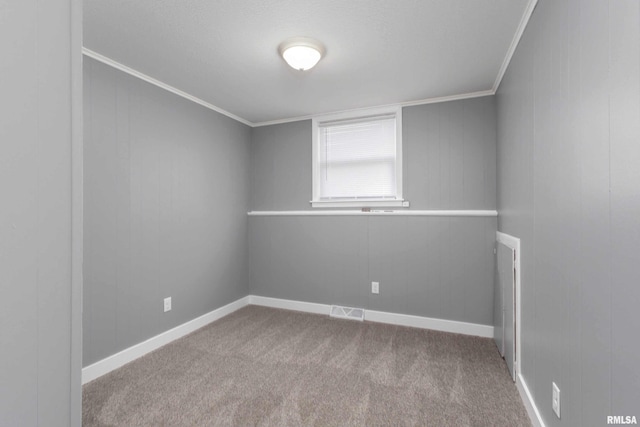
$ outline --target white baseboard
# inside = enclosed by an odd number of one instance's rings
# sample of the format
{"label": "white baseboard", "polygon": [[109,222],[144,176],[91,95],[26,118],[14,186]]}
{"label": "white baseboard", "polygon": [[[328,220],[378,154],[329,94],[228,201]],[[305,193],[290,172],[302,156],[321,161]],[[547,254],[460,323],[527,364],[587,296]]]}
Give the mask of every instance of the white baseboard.
{"label": "white baseboard", "polygon": [[176,327],[153,337],[145,341],[123,350],[113,355],[92,364],[82,369],[82,383],[83,385],[142,356],[192,332],[249,304],[250,298],[251,297],[247,296],[242,298]]}
{"label": "white baseboard", "polygon": [[426,329],[483,337],[492,339],[494,332],[493,326],[469,323],[442,319],[424,317],[412,315],[385,312],[369,310],[365,310],[365,320],[375,322]]}
{"label": "white baseboard", "polygon": [[[82,384],[85,384],[161,347],[235,311],[250,304],[317,314],[329,315],[331,305],[249,295],[149,339],[92,364],[82,369]],[[471,335],[485,337],[493,337],[493,327],[491,326],[402,314],[365,310],[365,320],[375,322]]]}
{"label": "white baseboard", "polygon": [[526,383],[522,375],[518,375],[516,385],[520,395],[528,414],[533,426],[536,427],[545,427],[545,425]]}
{"label": "white baseboard", "polygon": [[[364,320],[369,321],[382,323],[448,332],[491,338],[493,337],[493,326],[484,325],[410,315],[376,311],[365,309]],[[321,304],[281,299],[257,296],[251,295],[249,304],[306,312],[329,315],[331,306],[326,304]]]}
{"label": "white baseboard", "polygon": [[325,314],[328,316],[330,312],[330,305],[297,301],[275,298],[251,295],[249,300],[249,304],[263,306],[267,307],[284,309],[319,314]]}

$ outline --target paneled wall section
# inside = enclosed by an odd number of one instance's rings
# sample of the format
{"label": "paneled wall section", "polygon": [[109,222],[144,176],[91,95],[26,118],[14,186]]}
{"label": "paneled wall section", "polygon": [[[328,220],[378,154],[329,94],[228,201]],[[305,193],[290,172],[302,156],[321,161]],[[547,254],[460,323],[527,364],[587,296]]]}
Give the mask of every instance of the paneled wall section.
{"label": "paneled wall section", "polygon": [[[246,213],[249,202],[249,151],[250,129],[244,125],[91,59],[85,57],[85,195],[84,366],[90,364],[247,295],[248,291],[247,237]],[[172,311],[163,313],[163,298],[172,296]]]}
{"label": "paneled wall section", "polygon": [[81,176],[75,173],[80,169],[81,159],[73,158],[81,149],[81,37],[81,0],[19,0],[0,3],[0,146],[0,426],[79,426],[81,422],[80,345],[80,325],[76,323],[80,314],[81,261],[79,240],[72,240],[82,227],[80,203],[76,204],[75,192],[81,185]]}
{"label": "paneled wall section", "polygon": [[[522,367],[523,375],[547,426],[597,426],[606,424],[608,415],[639,415],[640,392],[639,343],[635,337],[640,329],[638,271],[640,263],[640,80],[640,4],[636,1],[540,0],[497,94],[498,112],[498,185],[499,230],[522,239]],[[562,420],[556,417],[551,408],[552,380],[558,384],[562,398]]]}
{"label": "paneled wall section", "polygon": [[[493,244],[495,240],[496,218],[387,217],[303,216],[271,217],[250,216],[249,221],[250,291],[256,295],[320,303],[349,305],[384,311],[488,325],[492,324],[493,282],[494,278]],[[426,210],[448,209],[495,210],[496,184],[496,143],[494,98],[484,98],[403,108],[404,195],[411,203],[411,209]],[[252,195],[251,209],[255,211],[311,210],[311,121],[305,121],[253,129],[251,151]],[[380,295],[371,295],[371,281],[380,281]]]}

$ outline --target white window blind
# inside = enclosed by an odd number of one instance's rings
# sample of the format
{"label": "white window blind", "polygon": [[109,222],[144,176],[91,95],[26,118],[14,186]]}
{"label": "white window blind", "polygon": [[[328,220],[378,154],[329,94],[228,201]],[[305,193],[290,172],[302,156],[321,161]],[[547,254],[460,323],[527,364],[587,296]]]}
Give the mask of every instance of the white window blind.
{"label": "white window blind", "polygon": [[389,199],[397,199],[397,188],[396,157],[397,153],[396,138],[396,118],[393,113],[380,116],[320,123],[318,127],[318,172],[318,200]]}

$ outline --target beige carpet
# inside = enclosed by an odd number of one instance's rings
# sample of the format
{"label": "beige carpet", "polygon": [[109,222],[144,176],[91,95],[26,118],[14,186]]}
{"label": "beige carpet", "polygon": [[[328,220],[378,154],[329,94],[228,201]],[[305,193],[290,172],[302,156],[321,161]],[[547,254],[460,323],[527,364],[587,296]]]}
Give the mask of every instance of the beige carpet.
{"label": "beige carpet", "polygon": [[488,339],[374,323],[332,319],[324,316],[253,306],[248,306],[84,386],[83,391],[83,426],[90,426],[369,426],[530,426],[525,409],[492,340]]}

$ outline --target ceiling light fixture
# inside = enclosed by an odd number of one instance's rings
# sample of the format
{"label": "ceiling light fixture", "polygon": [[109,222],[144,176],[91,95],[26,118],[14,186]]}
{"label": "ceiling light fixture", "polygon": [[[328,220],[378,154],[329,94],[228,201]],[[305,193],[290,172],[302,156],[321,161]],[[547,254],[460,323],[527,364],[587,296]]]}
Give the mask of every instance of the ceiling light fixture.
{"label": "ceiling light fixture", "polygon": [[324,46],[316,40],[303,37],[298,37],[294,38],[291,38],[280,44],[278,49],[280,54],[287,63],[288,65],[297,70],[304,71],[310,69],[315,66],[322,57],[325,51]]}

